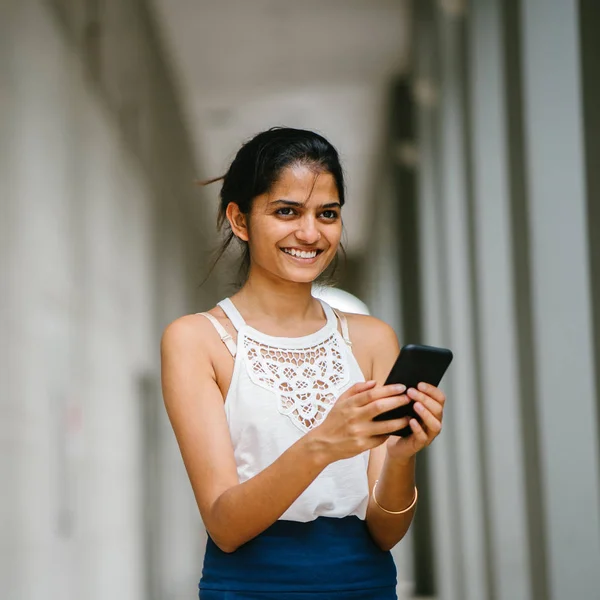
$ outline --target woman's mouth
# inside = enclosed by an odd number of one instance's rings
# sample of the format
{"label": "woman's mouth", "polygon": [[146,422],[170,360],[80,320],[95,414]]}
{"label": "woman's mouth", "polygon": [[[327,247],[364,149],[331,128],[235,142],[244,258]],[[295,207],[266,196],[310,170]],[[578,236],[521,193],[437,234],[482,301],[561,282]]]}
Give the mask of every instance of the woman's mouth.
{"label": "woman's mouth", "polygon": [[323,250],[312,249],[314,250],[301,250],[294,248],[281,248],[282,251],[293,258],[304,263],[311,263],[315,261],[317,257]]}

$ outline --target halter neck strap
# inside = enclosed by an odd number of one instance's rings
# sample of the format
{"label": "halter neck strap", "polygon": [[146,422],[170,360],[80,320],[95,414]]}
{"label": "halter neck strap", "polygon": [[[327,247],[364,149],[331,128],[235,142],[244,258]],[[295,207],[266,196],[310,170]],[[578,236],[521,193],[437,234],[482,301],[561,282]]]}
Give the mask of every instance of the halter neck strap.
{"label": "halter neck strap", "polygon": [[235,329],[238,331],[243,327],[246,326],[246,323],[241,315],[230,298],[226,298],[217,304],[224,312],[230,320]]}
{"label": "halter neck strap", "polygon": [[348,347],[352,348],[352,342],[350,338],[348,325],[347,320],[344,314],[339,311],[335,309],[332,309],[335,314],[339,320],[342,332],[342,336]]}
{"label": "halter neck strap", "polygon": [[318,299],[322,307],[325,314],[328,326],[332,326],[337,328],[337,323],[335,313],[331,306],[321,299]]}
{"label": "halter neck strap", "polygon": [[[230,320],[235,329],[239,331],[242,327],[246,326],[246,323],[242,316],[230,298],[225,298],[217,304],[224,312]],[[324,312],[328,326],[335,326],[337,329],[337,324],[335,311],[323,300],[319,299],[319,300]],[[342,328],[343,326],[343,319],[342,321]]]}

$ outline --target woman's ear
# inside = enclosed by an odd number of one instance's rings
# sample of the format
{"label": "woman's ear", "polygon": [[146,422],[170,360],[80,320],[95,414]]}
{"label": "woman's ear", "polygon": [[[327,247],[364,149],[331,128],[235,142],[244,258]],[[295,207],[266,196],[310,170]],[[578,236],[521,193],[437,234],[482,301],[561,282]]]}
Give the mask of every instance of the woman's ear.
{"label": "woman's ear", "polygon": [[240,239],[247,242],[249,238],[246,215],[242,213],[238,205],[231,201],[226,208],[226,216],[230,224],[233,234]]}

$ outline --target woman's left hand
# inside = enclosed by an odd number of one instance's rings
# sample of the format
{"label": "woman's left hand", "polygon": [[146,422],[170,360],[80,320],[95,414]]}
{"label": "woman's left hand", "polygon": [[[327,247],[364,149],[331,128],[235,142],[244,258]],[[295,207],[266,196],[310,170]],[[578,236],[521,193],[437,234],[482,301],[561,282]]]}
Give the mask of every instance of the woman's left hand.
{"label": "woman's left hand", "polygon": [[430,444],[441,433],[444,405],[446,398],[443,392],[437,387],[424,383],[419,383],[418,389],[410,388],[407,392],[408,397],[415,401],[413,407],[421,422],[414,418],[410,420],[410,427],[413,433],[407,437],[391,436],[386,443],[388,457],[394,460],[408,460],[419,451]]}

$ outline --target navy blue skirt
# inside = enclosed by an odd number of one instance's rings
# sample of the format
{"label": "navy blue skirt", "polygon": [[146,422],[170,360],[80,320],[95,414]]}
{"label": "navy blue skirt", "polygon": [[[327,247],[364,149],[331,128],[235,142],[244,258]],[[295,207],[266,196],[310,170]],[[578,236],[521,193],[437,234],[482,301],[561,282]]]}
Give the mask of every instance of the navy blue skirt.
{"label": "navy blue skirt", "polygon": [[320,517],[309,523],[279,520],[258,536],[231,553],[222,552],[209,536],[199,588],[199,600],[257,600],[261,599],[296,600],[396,600],[396,568],[390,552],[379,549],[371,538],[365,522],[354,516],[342,518]]}

